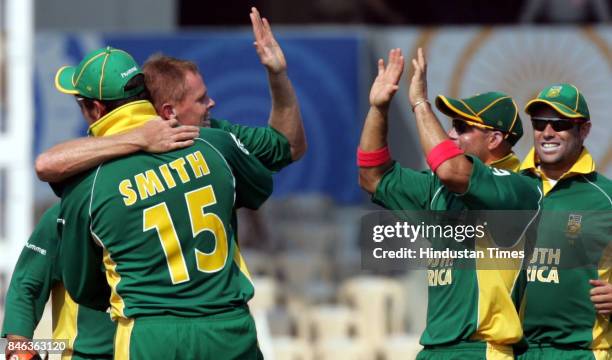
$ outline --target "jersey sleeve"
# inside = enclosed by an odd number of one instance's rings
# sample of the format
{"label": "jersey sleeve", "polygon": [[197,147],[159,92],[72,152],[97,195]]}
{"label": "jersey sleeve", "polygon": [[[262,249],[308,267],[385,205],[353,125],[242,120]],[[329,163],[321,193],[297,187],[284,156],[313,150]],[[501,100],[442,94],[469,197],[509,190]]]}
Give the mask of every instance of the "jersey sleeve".
{"label": "jersey sleeve", "polygon": [[11,279],[6,299],[5,315],[3,323],[2,337],[9,335],[19,335],[28,338],[32,338],[35,329],[42,316],[45,305],[48,301],[51,289],[54,283],[60,279],[55,274],[56,249],[58,244],[57,229],[57,219],[59,212],[59,203],[45,212],[24,247],[19,257]]}
{"label": "jersey sleeve", "polygon": [[536,183],[527,177],[507,170],[490,167],[474,156],[468,156],[473,165],[468,187],[467,191],[459,196],[470,210],[485,210],[489,209],[500,210],[529,210],[538,209],[542,198],[542,195]]}
{"label": "jersey sleeve", "polygon": [[88,176],[76,180],[66,187],[61,203],[59,232],[60,236],[59,259],[62,266],[62,279],[66,289],[75,302],[97,310],[105,311],[109,305],[110,289],[107,284],[102,262],[103,256],[102,245],[93,239],[90,230],[91,219],[90,221],[89,210],[91,193],[94,180],[94,176]]}
{"label": "jersey sleeve", "polygon": [[212,129],[201,129],[201,137],[212,141],[213,145],[218,148],[230,167],[235,180],[236,198],[236,207],[246,207],[252,209],[256,209],[271,195],[273,187],[272,173],[257,160],[233,133]]}
{"label": "jersey sleeve", "polygon": [[434,183],[434,177],[431,173],[425,171],[421,172],[406,168],[402,168],[396,161],[391,168],[383,175],[372,197],[372,201],[390,210],[428,210],[431,199],[431,189]]}
{"label": "jersey sleeve", "polygon": [[265,127],[252,127],[235,124],[233,124],[226,120],[211,119],[211,127],[220,129],[234,134],[255,157],[267,168],[272,171],[278,171],[292,163],[290,145],[286,137],[275,129],[269,126]]}

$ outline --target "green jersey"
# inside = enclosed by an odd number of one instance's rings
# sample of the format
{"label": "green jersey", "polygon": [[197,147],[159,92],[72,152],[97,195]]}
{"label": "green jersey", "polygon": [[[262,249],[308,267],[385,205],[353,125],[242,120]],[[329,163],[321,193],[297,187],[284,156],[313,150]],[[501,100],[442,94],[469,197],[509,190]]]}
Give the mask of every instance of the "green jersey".
{"label": "green jersey", "polygon": [[[270,173],[254,158],[232,134],[216,129],[202,129],[194,145],[188,148],[162,154],[136,154],[104,164],[73,181],[64,190],[60,217],[63,221],[60,257],[69,257],[74,250],[82,256],[66,260],[62,275],[66,288],[76,301],[97,308],[105,308],[110,298],[112,316],[121,318],[168,314],[183,316],[196,316],[218,314],[244,305],[253,296],[253,287],[235,240],[236,208],[241,206],[256,208],[269,196],[272,186]],[[92,125],[91,132],[97,136],[108,135],[145,121],[155,112],[148,102],[134,102],[117,109]],[[100,270],[102,257],[105,275]],[[110,293],[105,285],[106,279],[111,288]]]}
{"label": "green jersey", "polygon": [[585,148],[578,160],[568,172],[555,182],[551,181],[538,169],[533,149],[522,165],[523,172],[535,182],[542,184],[544,191],[543,209],[544,213],[540,221],[536,246],[533,256],[527,267],[525,295],[521,310],[525,335],[530,344],[544,344],[583,349],[609,349],[612,342],[612,329],[609,325],[609,316],[598,315],[590,299],[590,279],[601,279],[612,283],[612,249],[610,236],[612,232],[612,181],[595,171],[595,163]]}
{"label": "green jersey", "polygon": [[[430,265],[428,269],[428,304],[426,328],[421,338],[421,344],[427,346],[442,345],[467,340],[480,340],[503,345],[516,343],[521,339],[522,333],[519,318],[511,296],[512,290],[519,273],[520,263],[511,265],[510,270],[481,270],[477,259],[470,259],[474,264],[463,264],[459,270],[446,262]],[[390,210],[484,210],[488,209],[503,210],[533,210],[538,208],[541,195],[537,187],[524,178],[506,169],[515,170],[519,160],[511,154],[492,165],[497,168],[486,166],[477,158],[470,156],[473,166],[468,189],[465,194],[456,194],[446,189],[437,176],[430,171],[419,172],[400,167],[397,163],[383,176],[372,198],[374,202]]]}
{"label": "green jersey", "polygon": [[115,327],[107,312],[95,310],[76,304],[66,292],[61,282],[61,264],[57,259],[57,251],[59,244],[57,233],[57,223],[60,207],[58,203],[45,212],[24,247],[16,265],[7,294],[5,316],[2,333],[2,338],[10,334],[32,338],[34,330],[39,322],[50,294],[52,298],[53,324],[53,339],[68,340],[67,350],[83,354],[112,356],[113,352],[112,339],[115,332]]}
{"label": "green jersey", "polygon": [[266,167],[272,171],[278,171],[292,163],[290,145],[286,137],[275,129],[269,126],[265,127],[251,127],[233,124],[226,120],[211,119],[211,127],[221,129],[233,133],[256,158]]}

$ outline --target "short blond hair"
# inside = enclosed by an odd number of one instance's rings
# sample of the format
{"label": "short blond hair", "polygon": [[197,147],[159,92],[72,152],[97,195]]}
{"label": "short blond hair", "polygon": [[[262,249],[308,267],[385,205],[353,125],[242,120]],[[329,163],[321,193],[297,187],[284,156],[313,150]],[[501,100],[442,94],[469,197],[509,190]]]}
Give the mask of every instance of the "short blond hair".
{"label": "short blond hair", "polygon": [[185,79],[188,72],[195,74],[199,74],[198,66],[193,61],[183,60],[157,53],[148,58],[142,68],[145,78],[146,86],[150,93],[151,99],[158,112],[161,112],[161,106],[165,103],[176,103],[181,101],[186,95]]}

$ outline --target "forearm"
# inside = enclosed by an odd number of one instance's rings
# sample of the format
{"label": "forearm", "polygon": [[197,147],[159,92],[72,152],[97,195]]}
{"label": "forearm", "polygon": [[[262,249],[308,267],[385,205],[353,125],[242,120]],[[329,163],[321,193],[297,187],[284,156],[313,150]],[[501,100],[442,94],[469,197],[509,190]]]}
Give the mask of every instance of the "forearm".
{"label": "forearm", "polygon": [[366,117],[359,144],[361,150],[368,152],[378,150],[386,146],[387,146],[387,137],[388,125],[387,121],[388,109],[371,106]]}
{"label": "forearm", "polygon": [[[425,157],[438,145],[449,138],[433,111],[429,103],[424,102],[416,106],[415,113],[417,129],[422,149]],[[435,171],[436,175],[440,178],[441,182],[450,190],[457,193],[462,193],[467,190],[472,169],[472,163],[464,156],[457,156],[443,162]]]}
{"label": "forearm", "polygon": [[[359,147],[362,151],[369,152],[379,150],[387,146],[387,135],[388,127],[387,118],[388,108],[371,106],[366,117],[361,136]],[[384,173],[388,170],[393,161],[389,161],[382,165],[374,167],[359,167],[359,183],[362,188],[370,193],[374,193]]]}
{"label": "forearm", "polygon": [[20,283],[18,284],[13,282],[9,288],[6,299],[5,316],[3,323],[2,335],[9,334],[22,336],[30,339],[43,314],[45,304],[48,299],[49,293],[47,287],[40,283]]}
{"label": "forearm", "polygon": [[278,73],[268,72],[268,77],[272,101],[272,106],[269,119],[269,125],[284,135],[289,142],[291,150],[292,160],[298,160],[305,153],[307,145],[302,119],[296,95],[290,80],[287,75],[286,71]]}
{"label": "forearm", "polygon": [[135,138],[126,133],[107,137],[93,138],[80,138],[56,145],[37,157],[35,167],[37,175],[40,180],[48,182],[59,182],[79,173],[92,168],[108,160],[133,153],[141,150],[142,145],[137,142]]}

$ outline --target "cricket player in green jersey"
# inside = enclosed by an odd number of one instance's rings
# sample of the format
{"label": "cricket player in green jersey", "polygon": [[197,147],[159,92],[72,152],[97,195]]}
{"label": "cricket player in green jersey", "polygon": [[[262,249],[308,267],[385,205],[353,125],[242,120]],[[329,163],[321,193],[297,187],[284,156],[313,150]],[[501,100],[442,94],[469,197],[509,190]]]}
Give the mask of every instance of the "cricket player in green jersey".
{"label": "cricket player in green jersey", "polygon": [[[610,241],[612,232],[612,182],[604,176],[596,172],[596,164],[584,144],[591,128],[589,109],[582,93],[572,84],[562,83],[545,87],[536,98],[527,103],[525,110],[531,117],[534,133],[534,147],[523,162],[521,169],[524,174],[542,187],[544,191],[543,208],[544,212],[539,226],[536,247],[526,272],[526,287],[521,310],[524,332],[529,344],[529,350],[519,358],[523,360],[540,359],[612,359],[612,328],[610,324],[610,283],[612,279],[612,246]],[[577,261],[584,258],[588,261]]]}
{"label": "cricket player in green jersey", "polygon": [[[63,359],[111,359],[113,351],[112,341],[115,331],[115,325],[111,322],[107,312],[77,306],[67,294],[62,286],[60,264],[57,260],[59,243],[57,235],[57,221],[60,207],[58,203],[45,212],[27,242],[18,260],[7,294],[5,316],[1,335],[14,343],[20,340],[32,339],[35,328],[43,314],[45,305],[51,293],[54,311],[53,316],[53,339],[68,340],[67,349],[63,354]],[[8,359],[14,352],[7,347],[6,355]],[[77,326],[71,319],[76,319]]]}
{"label": "cricket player in green jersey", "polygon": [[[65,265],[61,274],[66,288],[77,303],[104,310],[110,296],[111,316],[119,322],[115,340],[115,358],[257,358],[261,355],[257,346],[254,324],[246,303],[253,295],[253,287],[235,240],[235,208],[242,206],[256,208],[268,197],[272,186],[270,174],[229,132],[203,128],[193,147],[161,154],[136,154],[103,164],[67,183],[62,192],[60,261]],[[120,50],[108,47],[91,53],[76,67],[64,67],[57,72],[56,85],[63,92],[74,94],[94,136],[105,136],[140,126],[156,113],[153,104],[140,99],[145,92],[144,77],[130,55]],[[99,270],[103,262],[106,275]],[[105,284],[105,277],[112,291]]]}
{"label": "cricket player in green jersey", "polygon": [[[491,92],[460,100],[438,95],[436,102],[438,109],[453,119],[453,127],[447,136],[427,101],[426,76],[426,64],[423,52],[419,49],[417,59],[413,60],[414,74],[410,84],[409,97],[415,113],[420,140],[425,154],[430,154],[434,148],[450,138],[467,156],[457,152],[432,171],[417,171],[402,167],[390,158],[374,163],[360,165],[360,185],[372,195],[372,201],[390,210],[481,210],[485,209],[530,210],[538,209],[541,195],[537,188],[512,171],[517,170],[519,163],[511,148],[523,134],[517,107],[512,99],[503,93]],[[476,262],[469,268],[429,268],[427,273],[444,272],[450,281],[429,281],[427,323],[420,341],[424,347],[417,359],[513,359],[512,345],[521,341],[522,333],[519,317],[511,296],[513,286],[520,272],[520,262],[503,270],[481,270]],[[363,128],[359,152],[374,153],[387,146],[387,113],[390,101],[397,90],[404,64],[399,48],[389,52],[389,64],[385,68],[383,60],[379,60],[379,71],[370,91],[370,109]]]}
{"label": "cricket player in green jersey", "polygon": [[[305,150],[305,138],[296,97],[286,73],[286,64],[281,50],[274,38],[269,25],[265,26],[256,9],[252,9],[251,19],[256,40],[268,50],[260,58],[268,71],[273,102],[268,128],[254,128],[232,124],[224,120],[208,119],[208,111],[215,104],[206,94],[206,89],[196,65],[192,62],[159,55],[151,57],[144,65],[143,71],[156,108],[171,112],[158,111],[166,116],[166,120],[153,120],[132,131],[107,137],[78,139],[56,146],[37,158],[37,171],[42,180],[59,181],[97,165],[104,161],[138,151],[161,152],[192,144],[191,140],[200,130],[190,124],[220,128],[235,134],[256,157],[270,170],[277,171],[302,156]],[[64,303],[54,302],[53,311],[64,316],[56,325],[73,330],[79,335],[79,345],[90,329],[84,328],[91,323],[99,325],[100,321],[89,322],[85,316],[90,310],[73,302],[61,286],[55,286],[52,297],[62,296],[68,300]],[[39,301],[44,305],[49,295],[34,290],[40,297],[33,300],[31,294],[11,296],[12,292],[20,288],[14,279],[9,294],[10,299],[28,299],[6,305],[21,309],[20,314],[30,311],[30,302]],[[16,270],[33,277],[45,277],[44,268],[20,269],[19,263]],[[33,328],[39,322],[17,316],[4,321],[6,326],[11,321],[27,322]],[[106,342],[111,345],[115,327],[106,337]],[[105,355],[112,356],[112,346],[109,346]],[[109,317],[105,314],[106,323],[111,324]],[[63,304],[71,304],[67,311]],[[80,316],[77,322],[76,313]],[[182,127],[174,127],[180,123]]]}
{"label": "cricket player in green jersey", "polygon": [[[166,137],[159,136],[156,142],[145,140],[156,134],[144,133],[131,136],[127,133],[98,138],[82,138],[59,144],[41,154],[36,160],[36,173],[41,180],[49,182],[59,182],[108,160],[143,150],[143,142],[158,143],[161,149],[168,151],[181,146],[190,145],[195,134],[190,126],[218,128],[233,132],[253,154],[269,169],[277,171],[302,157],[307,147],[302,120],[296,95],[287,73],[287,64],[282,50],[275,38],[268,21],[260,16],[256,8],[252,8],[250,16],[258,55],[267,72],[272,103],[267,127],[255,128],[237,125],[224,120],[214,119],[209,115],[216,102],[208,95],[208,90],[195,63],[162,55],[155,55],[148,59],[143,66],[147,88],[151,94],[151,99],[160,117],[169,121],[169,126],[179,125],[189,128],[181,132],[171,133]],[[287,147],[290,152],[288,157],[286,152]]]}

